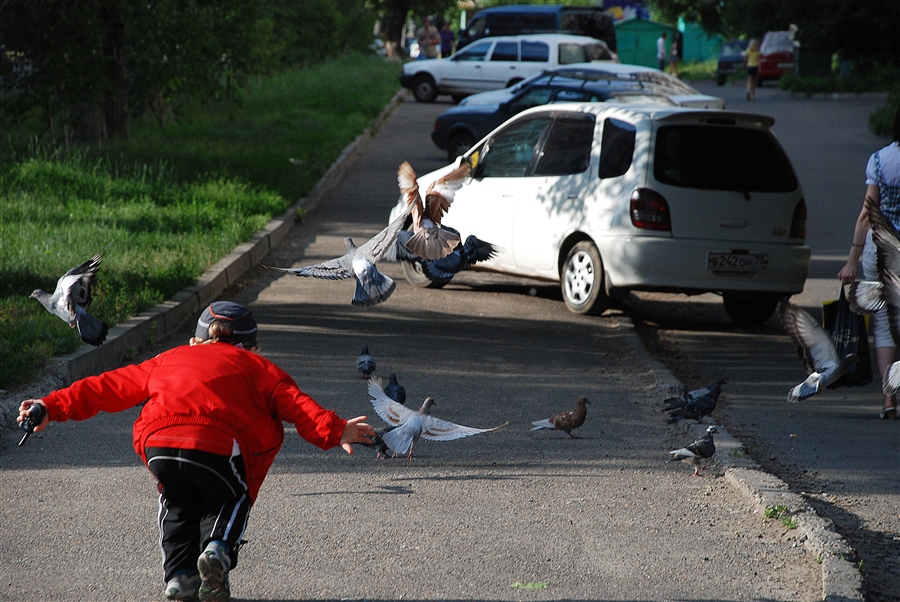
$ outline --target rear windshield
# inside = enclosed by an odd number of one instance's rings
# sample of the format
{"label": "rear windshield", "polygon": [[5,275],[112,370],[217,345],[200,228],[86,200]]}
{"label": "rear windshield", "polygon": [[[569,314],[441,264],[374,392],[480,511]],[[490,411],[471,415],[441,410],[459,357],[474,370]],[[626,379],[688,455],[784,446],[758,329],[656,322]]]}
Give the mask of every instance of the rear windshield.
{"label": "rear windshield", "polygon": [[764,37],[760,49],[760,53],[764,55],[771,54],[778,52],[793,52],[793,45],[790,32],[786,31],[781,31],[777,32],[769,32]]}
{"label": "rear windshield", "polygon": [[680,187],[748,192],[789,192],[798,189],[798,182],[788,159],[782,148],[770,131],[735,127],[686,125],[661,126],[657,134],[654,158],[654,177],[659,182]]}

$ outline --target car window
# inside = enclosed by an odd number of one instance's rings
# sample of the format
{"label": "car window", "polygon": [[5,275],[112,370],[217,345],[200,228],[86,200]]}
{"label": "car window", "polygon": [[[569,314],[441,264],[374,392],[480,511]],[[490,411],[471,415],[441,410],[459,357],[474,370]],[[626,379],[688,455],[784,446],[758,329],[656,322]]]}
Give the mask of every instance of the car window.
{"label": "car window", "polygon": [[654,177],[662,183],[691,188],[748,192],[791,192],[798,188],[797,180],[786,154],[770,131],[735,127],[712,126],[676,125],[660,127],[657,135],[654,156]]}
{"label": "car window", "polygon": [[563,89],[558,90],[554,100],[557,102],[577,102],[592,101],[596,99],[596,96],[584,90],[574,90]]}
{"label": "car window", "polygon": [[760,53],[764,55],[779,52],[793,52],[793,45],[790,32],[786,31],[780,31],[778,32],[770,32],[765,35],[760,47]]}
{"label": "car window", "polygon": [[612,53],[608,46],[605,42],[599,41],[598,42],[584,45],[583,49],[585,57],[585,62],[589,62],[599,60],[610,60],[613,58]]}
{"label": "car window", "polygon": [[722,46],[720,54],[723,56],[736,55],[740,55],[746,49],[747,43],[727,43]]}
{"label": "car window", "polygon": [[538,162],[534,172],[535,176],[554,175],[566,175],[582,173],[589,167],[591,150],[594,134],[595,119],[593,115],[583,114],[561,115],[553,124],[542,148]]}
{"label": "car window", "polygon": [[470,21],[468,29],[468,35],[471,37],[481,37],[485,33],[486,23],[486,16],[477,16]]}
{"label": "car window", "polygon": [[491,56],[491,61],[518,61],[518,42],[512,41],[498,41]]}
{"label": "car window", "polygon": [[454,55],[453,60],[458,61],[483,61],[491,47],[492,42],[481,42],[472,44]]}
{"label": "car window", "polygon": [[521,13],[518,22],[520,30],[524,33],[528,33],[548,31],[554,31],[558,29],[557,24],[557,18],[555,14],[537,14]]}
{"label": "car window", "polygon": [[549,62],[549,47],[545,42],[525,41],[521,41],[521,60],[528,62]]}
{"label": "car window", "polygon": [[558,47],[559,64],[566,64],[583,63],[587,61],[584,48],[582,45],[575,43],[560,43]]}
{"label": "car window", "polygon": [[636,129],[633,124],[615,118],[606,118],[603,124],[603,132],[601,138],[601,147],[599,173],[601,179],[621,176],[627,172],[632,163],[635,145]]}
{"label": "car window", "polygon": [[552,119],[547,115],[541,115],[520,120],[503,129],[492,137],[482,149],[476,169],[475,178],[492,177],[522,177],[526,175],[542,136]]}
{"label": "car window", "polygon": [[553,94],[553,89],[549,87],[538,86],[534,86],[512,101],[509,106],[509,114],[512,115],[531,107],[547,104],[551,101]]}

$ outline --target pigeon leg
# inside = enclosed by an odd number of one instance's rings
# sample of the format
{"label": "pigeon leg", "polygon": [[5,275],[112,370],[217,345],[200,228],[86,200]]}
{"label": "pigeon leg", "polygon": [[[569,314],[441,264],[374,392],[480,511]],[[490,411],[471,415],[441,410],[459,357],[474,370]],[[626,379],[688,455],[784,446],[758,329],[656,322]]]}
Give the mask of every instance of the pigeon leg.
{"label": "pigeon leg", "polygon": [[579,439],[580,437],[573,434],[569,431],[565,431],[568,436],[573,439]]}
{"label": "pigeon leg", "polygon": [[410,463],[413,452],[414,444],[415,446],[415,441],[411,441],[410,447],[407,458],[407,463]]}

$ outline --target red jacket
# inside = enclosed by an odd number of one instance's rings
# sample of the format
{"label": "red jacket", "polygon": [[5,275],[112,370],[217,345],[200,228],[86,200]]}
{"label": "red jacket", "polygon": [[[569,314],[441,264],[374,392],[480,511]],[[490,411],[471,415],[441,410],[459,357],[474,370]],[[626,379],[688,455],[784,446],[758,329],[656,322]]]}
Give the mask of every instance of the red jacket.
{"label": "red jacket", "polygon": [[[144,449],[148,438],[161,430],[171,427],[193,427],[197,432],[214,428],[214,436],[237,440],[246,467],[249,493],[253,501],[284,439],[283,421],[293,423],[301,437],[324,450],[339,445],[346,421],[302,392],[286,372],[268,360],[254,353],[223,343],[176,347],[140,364],[128,366],[83,379],[44,398],[50,421],[85,420],[101,411],[118,412],[147,401],[134,426],[134,448],[146,463]],[[209,451],[200,441],[184,441],[180,448]]]}

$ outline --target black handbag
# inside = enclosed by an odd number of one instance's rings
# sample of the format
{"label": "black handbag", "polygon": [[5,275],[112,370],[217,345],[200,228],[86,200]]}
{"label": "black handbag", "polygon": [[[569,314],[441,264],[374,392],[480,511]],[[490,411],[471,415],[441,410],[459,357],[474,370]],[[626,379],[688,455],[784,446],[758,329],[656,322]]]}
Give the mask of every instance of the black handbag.
{"label": "black handbag", "polygon": [[845,296],[844,288],[842,285],[839,300],[823,303],[823,327],[831,333],[839,357],[843,357],[853,352],[858,358],[857,362],[849,367],[846,373],[828,386],[829,390],[845,386],[863,386],[873,381],[872,364],[868,337],[866,317],[852,312]]}

